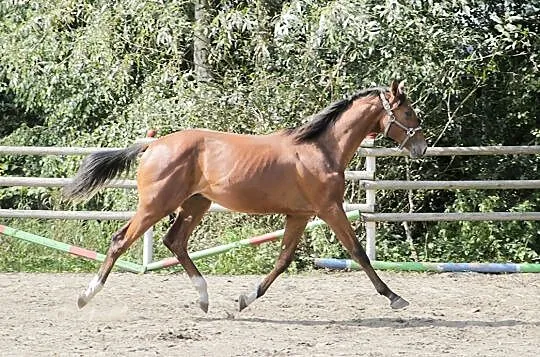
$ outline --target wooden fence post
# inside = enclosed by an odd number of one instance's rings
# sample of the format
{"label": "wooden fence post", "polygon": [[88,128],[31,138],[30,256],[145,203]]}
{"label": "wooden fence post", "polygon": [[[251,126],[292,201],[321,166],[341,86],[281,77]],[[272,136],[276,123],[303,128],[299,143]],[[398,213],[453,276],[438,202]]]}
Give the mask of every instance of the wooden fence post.
{"label": "wooden fence post", "polygon": [[[365,223],[366,237],[366,253],[370,260],[373,261],[376,259],[376,221],[370,221]],[[368,173],[372,175],[373,179],[375,179],[376,167],[376,156],[366,156],[365,161],[365,168]],[[372,212],[376,211],[376,190],[372,189],[366,189],[366,202],[367,206],[373,208]],[[373,147],[375,139],[376,134],[371,134],[363,141],[363,146],[369,147]]]}

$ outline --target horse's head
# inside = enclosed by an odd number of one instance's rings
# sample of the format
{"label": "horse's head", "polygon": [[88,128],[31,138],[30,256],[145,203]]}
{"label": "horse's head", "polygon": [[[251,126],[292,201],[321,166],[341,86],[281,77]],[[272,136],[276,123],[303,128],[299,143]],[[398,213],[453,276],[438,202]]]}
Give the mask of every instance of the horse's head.
{"label": "horse's head", "polygon": [[427,148],[427,144],[424,136],[421,130],[420,122],[410,102],[404,92],[404,82],[393,81],[390,86],[389,97],[387,97],[388,93],[380,92],[380,99],[386,114],[382,116],[380,123],[380,127],[385,136],[390,138],[399,144],[400,149],[404,148],[409,151],[409,155],[413,158],[424,156]]}

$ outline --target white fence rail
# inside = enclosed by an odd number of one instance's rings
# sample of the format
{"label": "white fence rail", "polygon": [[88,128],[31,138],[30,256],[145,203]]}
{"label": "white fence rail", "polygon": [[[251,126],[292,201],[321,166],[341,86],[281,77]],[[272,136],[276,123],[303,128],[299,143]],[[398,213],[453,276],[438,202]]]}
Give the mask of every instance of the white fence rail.
{"label": "white fence rail", "polygon": [[362,214],[362,219],[367,222],[387,222],[422,221],[420,222],[435,221],[527,221],[540,220],[540,212],[482,212],[454,213],[447,212],[445,213],[366,213]]}
{"label": "white fence rail", "polygon": [[[375,260],[375,246],[376,222],[429,221],[474,221],[497,220],[503,221],[514,220],[540,220],[540,212],[500,212],[478,213],[375,213],[376,199],[376,190],[405,190],[442,189],[446,190],[463,189],[540,189],[540,180],[458,181],[413,181],[375,180],[376,157],[403,156],[407,154],[395,148],[373,148],[373,139],[366,139],[357,154],[366,157],[365,171],[346,171],[345,176],[347,180],[358,181],[360,188],[366,190],[366,203],[345,203],[345,211],[360,210],[366,225],[366,250],[370,259]],[[0,217],[9,218],[79,219],[128,220],[135,212],[88,211],[59,211],[0,209]],[[428,148],[426,156],[481,155],[540,155],[540,146],[482,146],[478,147],[444,147]],[[98,151],[112,150],[114,148],[50,147],[32,147],[0,146],[0,155],[85,155]],[[16,177],[0,177],[0,186],[49,187],[63,187],[72,180],[67,178]],[[112,180],[108,187],[131,189],[136,187],[135,180]],[[148,233],[145,238],[145,251],[143,255],[143,266],[151,261],[151,240]],[[216,212],[229,212],[226,208],[213,203],[209,211]]]}
{"label": "white fence rail", "polygon": [[[540,154],[540,146],[478,146],[476,147],[432,147],[427,149],[426,156],[466,156],[489,155],[521,155],[526,154],[535,155]],[[0,154],[33,155],[86,155],[98,151],[108,151],[116,149],[114,148],[80,147],[33,147],[11,146],[0,146]],[[408,156],[405,152],[396,148],[370,148],[368,140],[364,141],[363,146],[368,146],[359,148],[358,153],[362,156],[373,156],[378,157],[387,156]]]}

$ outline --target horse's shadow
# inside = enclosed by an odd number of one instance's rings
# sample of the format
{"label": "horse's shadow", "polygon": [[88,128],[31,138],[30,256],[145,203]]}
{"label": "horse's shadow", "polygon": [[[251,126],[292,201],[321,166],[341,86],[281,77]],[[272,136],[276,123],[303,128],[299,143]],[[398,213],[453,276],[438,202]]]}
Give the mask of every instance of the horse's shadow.
{"label": "horse's shadow", "polygon": [[495,321],[471,320],[449,320],[438,318],[421,317],[419,318],[387,318],[389,317],[343,320],[284,320],[261,318],[239,318],[228,317],[224,318],[201,318],[201,320],[210,321],[220,321],[224,320],[254,323],[286,325],[319,326],[330,326],[334,325],[341,326],[357,327],[378,328],[404,328],[442,327],[459,329],[473,327],[494,328],[518,326],[529,326],[540,327],[540,321],[503,320]]}

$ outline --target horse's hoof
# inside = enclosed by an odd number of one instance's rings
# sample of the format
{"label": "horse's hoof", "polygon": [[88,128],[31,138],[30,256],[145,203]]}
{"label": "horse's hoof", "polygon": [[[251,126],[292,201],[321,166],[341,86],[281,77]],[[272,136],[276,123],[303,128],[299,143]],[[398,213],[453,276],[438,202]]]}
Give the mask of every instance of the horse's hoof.
{"label": "horse's hoof", "polygon": [[239,296],[239,311],[241,311],[247,307],[248,305],[247,301],[247,297],[243,294]]}
{"label": "horse's hoof", "polygon": [[410,304],[406,300],[398,296],[397,298],[392,301],[390,305],[392,309],[399,309],[407,307]]}
{"label": "horse's hoof", "polygon": [[85,306],[86,306],[89,301],[85,296],[81,294],[78,298],[77,303],[78,308],[81,309]]}
{"label": "horse's hoof", "polygon": [[207,313],[209,308],[209,303],[207,302],[201,302],[200,300],[199,305],[202,311],[205,311],[203,312]]}

